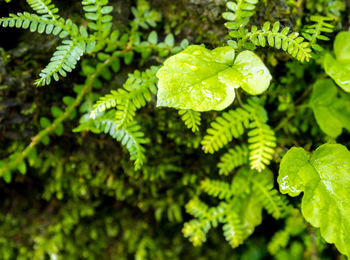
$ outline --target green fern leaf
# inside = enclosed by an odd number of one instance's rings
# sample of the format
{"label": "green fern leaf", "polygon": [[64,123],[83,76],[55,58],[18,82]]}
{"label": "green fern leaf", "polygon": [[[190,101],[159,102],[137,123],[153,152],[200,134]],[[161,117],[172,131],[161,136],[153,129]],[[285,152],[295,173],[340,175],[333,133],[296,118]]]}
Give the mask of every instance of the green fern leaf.
{"label": "green fern leaf", "polygon": [[244,133],[244,127],[247,127],[249,124],[249,115],[247,111],[239,107],[238,109],[225,112],[212,123],[211,122],[211,127],[207,131],[207,135],[203,138],[202,142],[203,150],[207,153],[213,153],[218,150],[231,141],[232,141],[233,137],[237,138]]}
{"label": "green fern leaf", "polygon": [[110,135],[118,141],[120,141],[122,145],[126,147],[130,154],[130,159],[135,161],[135,170],[139,170],[146,160],[144,144],[148,142],[145,138],[143,133],[140,131],[141,127],[134,121],[127,125],[120,127],[119,122],[116,121],[114,117],[114,112],[112,109],[110,112],[94,120],[95,125],[101,131]]}
{"label": "green fern leaf", "polygon": [[226,224],[223,225],[224,236],[227,241],[228,241],[232,248],[236,248],[237,247],[244,242],[245,238],[244,237],[244,228],[242,223],[239,217],[235,212],[231,212],[226,218],[225,220]]}
{"label": "green fern leaf", "polygon": [[263,170],[270,162],[272,158],[274,151],[274,147],[276,147],[276,138],[272,129],[268,125],[258,121],[256,121],[251,124],[251,126],[253,129],[248,132],[249,152],[249,158],[250,164],[252,169],[255,169],[259,171]]}
{"label": "green fern leaf", "polygon": [[249,153],[248,148],[245,144],[240,146],[235,146],[233,149],[229,149],[227,153],[226,153],[222,156],[218,165],[219,170],[219,174],[227,175],[231,172],[237,167],[245,164],[248,163],[248,157]]}
{"label": "green fern leaf", "polygon": [[236,3],[231,1],[230,0],[227,4],[227,8],[231,11],[227,12],[224,12],[222,17],[230,22],[225,23],[225,25],[228,29],[232,30],[236,30],[241,27],[243,27],[247,25],[249,21],[249,18],[254,15],[255,11],[256,5],[258,2],[258,0],[236,0]]}
{"label": "green fern leaf", "polygon": [[208,195],[222,199],[228,200],[229,199],[233,196],[233,193],[231,187],[228,183],[222,181],[206,179],[201,182],[201,190],[202,190],[208,194]]}
{"label": "green fern leaf", "polygon": [[42,70],[40,74],[40,78],[34,83],[38,86],[43,85],[49,85],[53,77],[58,82],[60,74],[63,78],[67,76],[67,72],[71,72],[75,68],[77,63],[85,51],[86,45],[84,42],[80,42],[76,40],[64,40],[62,45],[57,47],[56,51],[50,61],[46,68]]}
{"label": "green fern leaf", "polygon": [[[281,23],[277,22],[273,24],[272,28],[270,28],[270,23],[266,22],[264,25],[262,30],[258,30],[256,26],[252,27],[251,31],[244,35],[244,40],[249,39],[254,45],[258,46],[265,47],[267,43],[271,47],[278,49],[282,49],[301,62],[305,61],[309,61],[311,54],[311,50],[308,42],[304,41],[305,39],[295,32],[289,33],[290,29],[288,26],[280,30],[280,24]],[[236,35],[231,32],[230,35],[234,37]]]}
{"label": "green fern leaf", "polygon": [[51,0],[27,0],[27,2],[34,11],[41,15],[43,15],[42,17],[48,18],[54,20],[55,20],[59,17],[57,14],[59,10],[52,2],[51,4]]}
{"label": "green fern leaf", "polygon": [[194,132],[198,131],[199,130],[199,126],[201,122],[200,112],[188,109],[187,110],[183,109],[184,110],[179,110],[179,112],[178,112],[186,126]]}
{"label": "green fern leaf", "polygon": [[273,181],[270,175],[268,176],[266,171],[256,174],[254,178],[252,178],[253,186],[253,190],[256,197],[267,211],[270,214],[275,218],[278,219],[284,216],[287,211],[288,207],[286,200],[278,191],[273,188]]}

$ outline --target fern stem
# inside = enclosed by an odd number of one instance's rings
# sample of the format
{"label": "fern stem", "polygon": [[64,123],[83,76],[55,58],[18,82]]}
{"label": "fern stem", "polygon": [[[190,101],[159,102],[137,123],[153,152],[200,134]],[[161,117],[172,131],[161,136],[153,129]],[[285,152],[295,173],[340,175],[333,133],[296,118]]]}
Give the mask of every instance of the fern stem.
{"label": "fern stem", "polygon": [[87,79],[84,87],[75,100],[71,105],[67,107],[64,113],[59,117],[48,127],[39,132],[35,137],[33,137],[31,142],[21,153],[17,158],[11,161],[5,166],[0,169],[0,176],[3,176],[4,173],[13,169],[17,167],[20,162],[25,159],[28,155],[41,140],[46,136],[52,132],[66,119],[83,100],[84,96],[89,93],[95,80],[102,71],[112,62],[116,59],[119,55],[112,56],[103,63],[102,66],[98,67],[96,71],[91,75]]}

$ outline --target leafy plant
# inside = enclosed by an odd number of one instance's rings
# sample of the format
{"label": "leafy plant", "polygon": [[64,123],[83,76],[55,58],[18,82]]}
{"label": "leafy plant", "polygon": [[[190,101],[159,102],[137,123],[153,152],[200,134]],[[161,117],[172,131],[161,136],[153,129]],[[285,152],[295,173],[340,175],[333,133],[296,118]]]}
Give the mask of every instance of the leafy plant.
{"label": "leafy plant", "polygon": [[292,148],[284,157],[281,163],[278,180],[280,187],[281,193],[287,193],[292,196],[296,196],[304,192],[302,203],[302,212],[306,220],[316,227],[321,228],[321,233],[325,240],[330,243],[334,243],[339,251],[348,256],[350,255],[349,238],[350,223],[347,217],[350,209],[349,198],[349,182],[350,170],[349,165],[350,153],[345,146],[338,144],[325,144],[318,148],[311,157],[301,148]]}
{"label": "leafy plant", "polygon": [[344,32],[337,33],[334,43],[334,51],[335,57],[328,53],[325,56],[323,65],[327,74],[344,90],[347,92],[350,92],[350,80],[349,76],[350,66],[350,32]]}
{"label": "leafy plant", "polygon": [[232,103],[235,97],[235,89],[241,86],[246,91],[251,94],[259,94],[265,91],[269,86],[271,79],[270,73],[263,63],[254,53],[247,51],[240,53],[235,60],[235,50],[231,47],[221,47],[210,51],[203,47],[194,45],[187,48],[187,49],[165,61],[164,65],[157,74],[159,80],[158,84],[157,105],[162,106],[172,107],[180,109],[189,109],[197,111],[220,110],[224,109]]}

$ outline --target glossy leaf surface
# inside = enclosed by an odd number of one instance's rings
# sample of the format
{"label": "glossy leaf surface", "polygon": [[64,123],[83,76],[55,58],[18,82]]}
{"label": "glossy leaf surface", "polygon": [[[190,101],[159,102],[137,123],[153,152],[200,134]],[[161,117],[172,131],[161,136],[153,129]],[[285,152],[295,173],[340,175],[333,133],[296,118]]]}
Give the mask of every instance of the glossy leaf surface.
{"label": "glossy leaf surface", "polygon": [[296,196],[303,192],[302,205],[302,212],[306,220],[316,227],[320,228],[322,237],[329,243],[334,243],[338,250],[345,255],[350,256],[350,153],[345,146],[338,144],[324,144],[318,148],[310,158],[303,148],[293,148],[289,150],[282,160],[279,172],[278,182],[282,193],[287,193],[291,196]]}
{"label": "glossy leaf surface", "polygon": [[317,122],[321,129],[328,135],[334,138],[338,136],[342,133],[342,129],[345,128],[350,132],[350,102],[349,98],[345,97],[339,96],[338,89],[332,81],[330,79],[326,80],[318,80],[314,86],[310,102]]}
{"label": "glossy leaf surface", "polygon": [[267,88],[271,80],[271,76],[267,69],[258,56],[249,51],[245,51],[239,54],[234,64],[235,53],[233,47],[220,47],[210,51],[202,46],[192,45],[180,53],[166,60],[163,67],[158,71],[157,76],[159,78],[158,87],[157,105],[162,106],[173,107],[179,109],[191,109],[197,111],[222,110],[229,106],[233,101],[235,97],[235,88],[242,86],[247,91],[252,94],[259,94]]}
{"label": "glossy leaf surface", "polygon": [[350,32],[340,32],[336,37],[334,44],[334,48],[335,58],[329,53],[325,55],[324,62],[324,67],[327,74],[342,88],[347,92],[350,92]]}

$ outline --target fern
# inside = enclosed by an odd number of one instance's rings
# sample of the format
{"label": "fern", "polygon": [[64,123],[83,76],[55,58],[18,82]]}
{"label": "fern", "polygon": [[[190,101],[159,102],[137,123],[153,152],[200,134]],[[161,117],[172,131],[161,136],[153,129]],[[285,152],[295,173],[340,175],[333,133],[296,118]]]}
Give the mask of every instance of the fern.
{"label": "fern", "polygon": [[51,0],[27,0],[27,2],[33,10],[39,14],[39,15],[43,15],[43,17],[55,20],[59,17],[57,14],[59,10],[58,9],[52,2],[51,4]]}
{"label": "fern", "polygon": [[258,2],[258,0],[236,0],[237,3],[230,1],[227,4],[227,8],[232,11],[222,13],[223,14],[223,18],[229,21],[230,22],[225,23],[225,25],[228,29],[232,30],[236,30],[241,27],[243,27],[247,25],[249,21],[249,18],[254,15],[255,11],[256,5]]}
{"label": "fern", "polygon": [[281,196],[277,190],[273,189],[273,182],[269,181],[269,179],[264,176],[265,172],[261,172],[255,176],[252,180],[253,184],[253,190],[256,195],[256,197],[267,211],[270,214],[276,219],[283,217],[287,212],[288,208],[285,198]]}
{"label": "fern", "polygon": [[222,156],[218,165],[219,170],[219,174],[223,175],[227,175],[231,172],[237,167],[245,164],[248,163],[248,155],[249,153],[248,148],[245,144],[240,146],[235,146],[233,149],[229,149],[227,153],[226,153]]}
{"label": "fern", "polygon": [[250,125],[253,129],[248,132],[249,154],[249,159],[251,168],[260,171],[264,169],[266,164],[267,166],[270,162],[275,149],[273,149],[276,145],[276,138],[272,129],[267,125],[258,120],[257,120]]}
{"label": "fern", "polygon": [[73,131],[77,132],[90,130],[95,133],[99,133],[103,132],[110,135],[126,147],[130,154],[130,159],[135,161],[135,170],[139,170],[146,160],[144,144],[148,143],[148,141],[140,130],[142,129],[135,120],[125,125],[120,126],[119,122],[115,119],[115,110],[111,110],[106,113],[101,113],[93,120],[90,119],[80,124],[80,126]]}
{"label": "fern", "polygon": [[[248,133],[249,151],[249,159],[251,168],[259,171],[263,170],[270,161],[276,145],[276,139],[272,130],[266,123],[267,119],[266,111],[264,109],[254,98],[248,100],[246,104],[241,108],[225,112],[212,123],[210,128],[207,131],[207,135],[203,138],[202,143],[204,151],[212,153],[219,150],[232,140],[234,136],[236,138],[243,134],[246,128],[251,128]],[[242,147],[232,150],[223,156],[219,164],[220,174],[224,174],[226,175],[236,167],[244,163],[244,156],[248,156],[247,155]],[[236,161],[232,159],[232,156],[237,156]]]}
{"label": "fern", "polygon": [[282,216],[287,209],[287,205],[281,195],[278,194],[278,191],[273,189],[273,176],[271,172],[267,170],[261,173],[245,168],[241,168],[234,177],[231,185],[225,182],[221,181],[207,179],[201,182],[201,190],[212,196],[225,201],[221,201],[217,207],[210,207],[197,197],[191,200],[186,206],[186,212],[197,218],[184,224],[183,232],[185,237],[189,237],[192,243],[196,246],[200,245],[206,241],[206,235],[211,227],[216,227],[219,223],[223,224],[223,232],[225,238],[233,248],[238,246],[244,242],[252,233],[255,227],[261,223],[263,208],[266,208],[268,212],[277,218]]}
{"label": "fern", "polygon": [[243,243],[245,239],[244,236],[244,226],[237,214],[233,212],[227,216],[225,220],[226,224],[223,225],[223,231],[225,239],[228,241],[232,248],[238,247],[239,245]]}
{"label": "fern", "polygon": [[201,182],[201,190],[202,190],[208,194],[208,195],[222,199],[228,200],[229,199],[233,196],[233,193],[231,187],[228,183],[222,181],[206,179],[205,180]]}
{"label": "fern", "polygon": [[232,141],[233,137],[237,138],[244,133],[244,127],[247,127],[249,124],[249,115],[246,110],[242,109],[243,108],[238,108],[238,109],[225,112],[221,116],[217,118],[215,122],[211,123],[211,127],[207,131],[207,135],[203,138],[202,142],[203,150],[207,153],[213,153],[221,148],[228,143]]}
{"label": "fern", "polygon": [[189,110],[179,110],[178,112],[181,117],[181,118],[187,127],[188,128],[192,130],[192,132],[195,132],[199,130],[199,126],[201,122],[200,112],[187,109]]}
{"label": "fern", "polygon": [[326,36],[322,34],[325,33],[331,33],[334,31],[334,27],[335,26],[328,22],[334,21],[334,18],[330,17],[326,17],[317,15],[314,15],[310,17],[310,21],[315,23],[314,24],[305,26],[303,29],[303,34],[302,32],[303,37],[309,41],[312,48],[317,51],[321,51],[324,49],[319,45],[317,44],[317,40],[327,41],[331,40]]}
{"label": "fern", "polygon": [[34,83],[38,86],[43,85],[49,85],[51,81],[51,78],[54,78],[58,82],[60,74],[63,78],[67,76],[67,72],[71,72],[75,68],[77,63],[80,59],[83,54],[84,54],[86,46],[84,42],[80,42],[76,40],[73,41],[69,40],[64,40],[62,45],[57,47],[56,51],[50,61],[46,68],[42,70],[40,74],[40,78]]}
{"label": "fern", "polygon": [[[308,42],[304,41],[305,39],[298,34],[300,33],[294,32],[290,33],[290,27],[285,27],[280,31],[280,23],[276,22],[271,26],[270,22],[265,22],[261,30],[259,30],[256,26],[252,26],[251,31],[246,34],[247,35],[242,36],[244,41],[248,39],[250,41],[256,46],[264,47],[268,45],[271,47],[278,49],[282,49],[301,62],[305,61],[309,61],[311,54],[311,50]],[[230,33],[231,36],[238,36],[234,33]]]}
{"label": "fern", "polygon": [[37,86],[50,84],[53,78],[58,82],[60,74],[63,78],[76,67],[77,62],[85,52],[90,53],[93,49],[96,41],[90,37],[86,29],[82,25],[80,28],[69,19],[66,20],[58,17],[58,8],[48,0],[26,0],[32,9],[40,15],[32,14],[27,12],[14,14],[10,14],[9,17],[0,19],[0,26],[7,27],[13,27],[27,29],[33,32],[43,33],[57,35],[61,38],[70,38],[63,41],[62,45],[58,46],[49,63],[46,67],[40,74],[40,78],[35,83]]}
{"label": "fern", "polygon": [[113,10],[113,6],[107,6],[109,0],[82,0],[83,9],[85,12],[85,17],[90,21],[88,24],[88,28],[96,32],[95,36],[100,39],[97,46],[95,47],[95,51],[101,50],[105,46],[106,42],[103,39],[109,35],[112,27],[112,17],[110,14]]}
{"label": "fern", "polygon": [[115,114],[115,118],[118,122],[119,127],[127,124],[132,121],[135,115],[137,109],[145,106],[151,99],[151,94],[156,92],[157,88],[156,87],[157,78],[155,76],[158,68],[154,66],[144,72],[141,72],[136,70],[133,74],[129,74],[129,78],[121,89],[116,90],[112,90],[111,93],[99,99],[94,106],[90,114],[90,118],[95,118],[97,114],[105,111],[111,108],[117,108]]}

